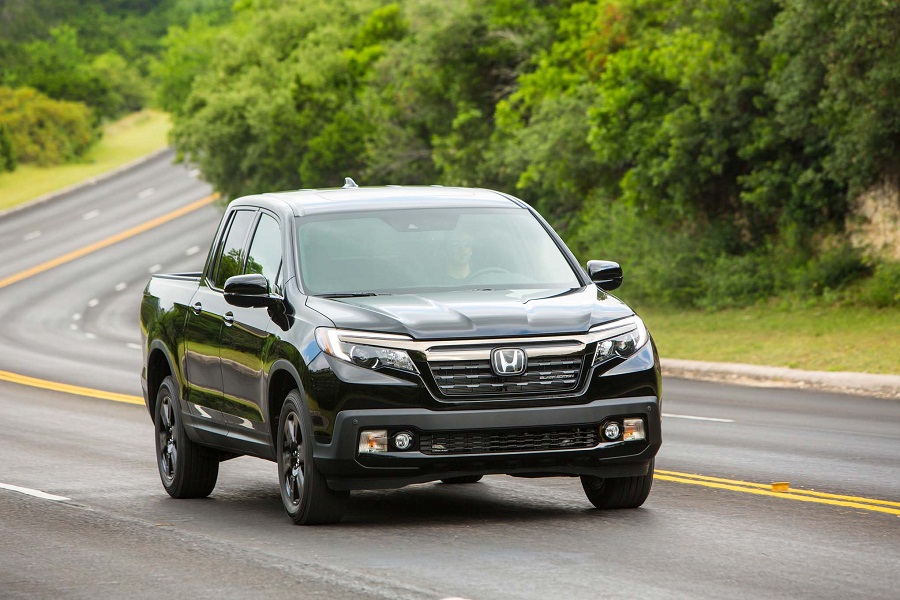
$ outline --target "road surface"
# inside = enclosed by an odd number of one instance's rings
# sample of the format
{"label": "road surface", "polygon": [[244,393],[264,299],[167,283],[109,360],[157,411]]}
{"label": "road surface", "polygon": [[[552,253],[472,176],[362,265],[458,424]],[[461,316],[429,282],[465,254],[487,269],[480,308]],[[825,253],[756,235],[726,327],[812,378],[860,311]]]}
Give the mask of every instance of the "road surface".
{"label": "road surface", "polygon": [[[140,167],[58,199],[0,217],[0,598],[255,598],[260,597],[537,599],[544,598],[897,598],[900,587],[900,401],[666,379],[664,386],[664,440],[653,490],[642,509],[598,512],[588,503],[576,479],[519,479],[495,475],[469,486],[420,485],[398,490],[354,493],[345,521],[333,527],[293,527],[281,508],[274,464],[246,457],[222,463],[217,489],[205,500],[172,500],[163,492],[155,466],[152,423],[143,406],[120,401],[140,396],[137,315],[141,291],[150,273],[200,270],[220,215],[207,185],[166,154]],[[789,482],[789,492],[772,492],[772,482]]]}

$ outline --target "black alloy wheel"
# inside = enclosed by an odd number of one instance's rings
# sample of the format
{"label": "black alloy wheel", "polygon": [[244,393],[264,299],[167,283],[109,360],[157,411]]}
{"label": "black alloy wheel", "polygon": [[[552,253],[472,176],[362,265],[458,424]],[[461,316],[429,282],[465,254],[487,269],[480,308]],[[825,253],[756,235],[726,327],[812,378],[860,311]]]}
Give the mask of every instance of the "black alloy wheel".
{"label": "black alloy wheel", "polygon": [[163,380],[157,395],[154,419],[156,435],[156,448],[157,464],[163,486],[167,493],[174,498],[198,498],[208,496],[215,487],[218,475],[219,455],[217,451],[192,442],[184,430],[180,409],[180,403],[177,386],[170,375]]}
{"label": "black alloy wheel", "polygon": [[329,488],[324,477],[315,466],[313,454],[313,429],[311,419],[298,391],[294,389],[286,398],[279,417],[276,441],[276,457],[278,466],[280,491],[284,509],[296,525],[313,525],[339,522],[346,511],[350,495],[349,491],[337,491]]}

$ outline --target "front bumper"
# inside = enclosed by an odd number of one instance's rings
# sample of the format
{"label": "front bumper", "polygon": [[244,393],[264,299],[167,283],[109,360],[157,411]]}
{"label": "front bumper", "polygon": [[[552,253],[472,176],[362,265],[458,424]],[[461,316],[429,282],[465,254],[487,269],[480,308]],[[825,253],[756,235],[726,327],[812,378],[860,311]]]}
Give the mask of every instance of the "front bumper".
{"label": "front bumper", "polygon": [[[576,475],[592,475],[602,477],[622,477],[646,474],[651,461],[661,446],[661,417],[658,399],[653,396],[598,400],[584,405],[441,411],[409,408],[340,411],[335,421],[331,444],[316,442],[314,448],[316,465],[326,477],[330,487],[337,490],[391,488],[465,475],[488,474],[508,474],[525,476]],[[456,454],[427,454],[417,451],[392,451],[374,454],[358,454],[359,431],[366,429],[409,429],[420,433],[558,427],[585,425],[595,427],[614,417],[643,417],[646,428],[646,440],[637,442],[602,442],[591,448]]]}

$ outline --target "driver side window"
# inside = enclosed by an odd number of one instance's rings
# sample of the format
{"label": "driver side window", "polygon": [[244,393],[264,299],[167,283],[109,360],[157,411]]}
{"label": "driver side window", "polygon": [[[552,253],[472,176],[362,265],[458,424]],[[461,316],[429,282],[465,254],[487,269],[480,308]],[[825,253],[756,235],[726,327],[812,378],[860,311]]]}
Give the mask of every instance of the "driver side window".
{"label": "driver side window", "polygon": [[245,273],[252,273],[261,274],[269,281],[271,293],[282,294],[281,285],[282,256],[281,233],[277,220],[267,213],[262,212],[249,249]]}
{"label": "driver side window", "polygon": [[246,238],[255,216],[256,210],[237,210],[233,215],[226,235],[220,249],[216,264],[213,269],[212,276],[208,278],[208,283],[212,287],[221,289],[228,278],[235,275],[241,274],[244,264],[244,251]]}

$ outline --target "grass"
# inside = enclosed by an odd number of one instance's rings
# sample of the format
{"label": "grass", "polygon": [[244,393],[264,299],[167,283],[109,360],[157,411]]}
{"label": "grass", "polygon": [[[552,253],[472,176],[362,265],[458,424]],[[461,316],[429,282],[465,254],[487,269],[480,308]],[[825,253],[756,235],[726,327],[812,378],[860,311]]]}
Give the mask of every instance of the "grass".
{"label": "grass", "polygon": [[715,312],[648,307],[636,308],[653,335],[662,357],[720,362],[733,362],[824,371],[850,371],[889,374],[900,374],[900,309],[879,309],[850,306],[796,307],[773,304]]}
{"label": "grass", "polygon": [[171,124],[167,113],[150,110],[145,110],[128,116],[105,126],[103,137],[82,162],[48,167],[38,167],[30,165],[21,165],[13,172],[0,175],[0,211],[4,210],[46,194],[94,177],[166,146],[168,133]]}

